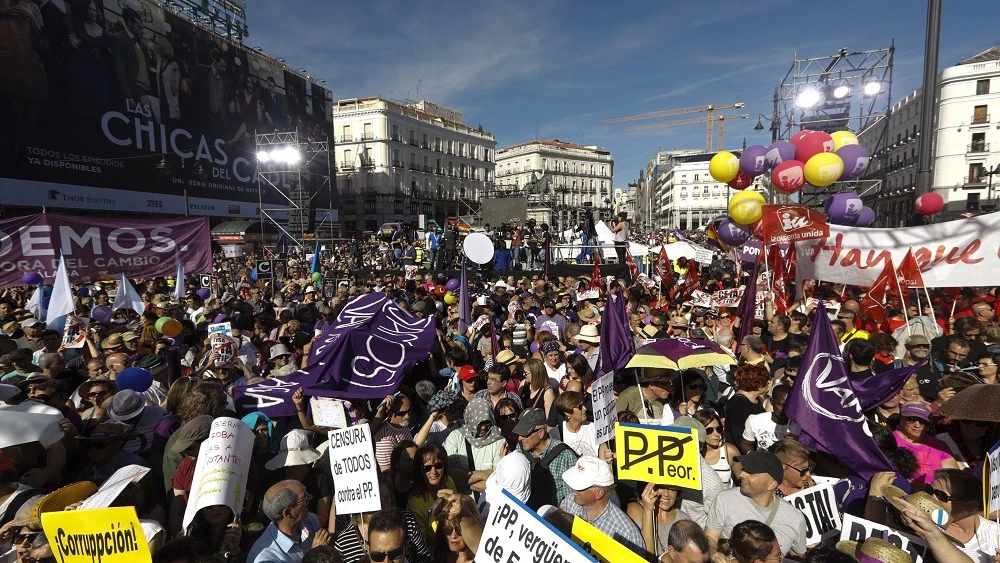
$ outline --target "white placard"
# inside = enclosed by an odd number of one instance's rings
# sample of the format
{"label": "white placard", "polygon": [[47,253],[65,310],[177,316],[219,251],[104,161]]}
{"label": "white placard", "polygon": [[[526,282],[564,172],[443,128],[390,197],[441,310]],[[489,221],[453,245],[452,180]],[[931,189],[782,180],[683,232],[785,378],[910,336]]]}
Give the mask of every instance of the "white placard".
{"label": "white placard", "polygon": [[743,288],[731,288],[716,291],[713,295],[712,304],[716,307],[735,307],[739,305],[743,292]]}
{"label": "white placard", "polygon": [[990,488],[989,493],[989,513],[992,514],[1000,509],[1000,441],[988,451],[990,474],[989,484]]}
{"label": "white placard", "polygon": [[317,427],[341,429],[348,426],[347,421],[346,410],[343,402],[336,399],[325,397],[311,397],[310,402],[313,422]]}
{"label": "white placard", "polygon": [[598,446],[614,438],[614,431],[617,421],[616,398],[613,391],[614,373],[607,373],[593,382],[591,388],[594,422]]}
{"label": "white placard", "polygon": [[87,335],[87,328],[91,319],[85,317],[81,317],[71,313],[66,315],[63,336],[63,347],[70,349],[78,349],[83,347],[85,343]]}
{"label": "white placard", "polygon": [[232,326],[230,322],[224,322],[222,323],[210,324],[208,327],[208,334],[210,335],[218,333],[224,334],[228,336],[233,336]]}
{"label": "white placard", "polygon": [[833,484],[816,485],[784,498],[802,512],[806,519],[807,527],[807,545],[811,546],[837,535],[841,522],[841,518],[838,508]]}
{"label": "white placard", "polygon": [[918,537],[848,514],[844,514],[839,541],[855,541],[860,542],[869,537],[878,537],[909,553],[914,563],[934,563],[935,559],[924,541]]}
{"label": "white placard", "polygon": [[600,290],[595,288],[596,289],[589,289],[581,292],[577,292],[577,301],[583,301],[589,299],[594,299],[596,300],[600,298]]}
{"label": "white placard", "polygon": [[125,489],[131,483],[137,482],[150,472],[150,468],[145,467],[138,465],[129,465],[119,469],[102,485],[98,491],[84,501],[77,509],[82,510],[111,507],[111,505],[114,501]]}
{"label": "white placard", "polygon": [[692,306],[708,308],[712,306],[712,297],[711,295],[700,290],[696,290],[692,292],[689,302]]}
{"label": "white placard", "polygon": [[705,249],[697,249],[695,257],[695,261],[701,264],[706,265],[711,265],[713,261],[713,252],[709,250]]}
{"label": "white placard", "polygon": [[381,503],[378,482],[378,467],[375,457],[369,424],[359,424],[344,429],[332,430],[328,433],[330,460],[334,481],[337,513],[342,515],[381,510]]}
{"label": "white placard", "polygon": [[219,505],[231,507],[236,515],[241,514],[244,501],[246,485],[255,438],[254,430],[241,420],[234,418],[222,417],[214,420],[211,426],[209,436],[201,445],[182,524],[184,529],[188,528],[198,510],[206,507]]}
{"label": "white placard", "polygon": [[595,559],[589,555],[579,546],[552,526],[535,512],[519,501],[506,490],[502,490],[502,496],[498,495],[497,502],[491,504],[487,522],[481,536],[480,547],[475,558],[475,563],[526,563],[532,561],[554,561],[561,558],[563,563],[595,563]]}

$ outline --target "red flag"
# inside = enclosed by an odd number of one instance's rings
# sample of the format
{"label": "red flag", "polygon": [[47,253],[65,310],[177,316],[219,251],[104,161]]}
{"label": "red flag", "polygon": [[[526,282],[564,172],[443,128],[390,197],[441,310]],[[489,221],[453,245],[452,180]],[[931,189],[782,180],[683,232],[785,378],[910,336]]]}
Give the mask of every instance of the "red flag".
{"label": "red flag", "polygon": [[659,253],[658,253],[655,264],[655,269],[656,273],[661,279],[661,283],[665,284],[668,288],[672,286],[673,282],[673,274],[669,259],[664,247],[662,245]]}
{"label": "red flag", "polygon": [[772,262],[771,279],[771,288],[774,298],[772,303],[775,314],[785,314],[789,307],[788,297],[786,289],[787,275],[787,270],[784,257],[777,246],[774,246],[769,254]]}
{"label": "red flag", "polygon": [[812,208],[796,205],[775,204],[763,206],[760,224],[764,235],[763,239],[764,243],[770,245],[786,243],[793,243],[797,241],[827,238],[830,233],[826,215]]}
{"label": "red flag", "polygon": [[602,290],[602,284],[600,268],[600,259],[599,252],[595,252],[594,255],[593,268],[589,288],[591,290]]}
{"label": "red flag", "polygon": [[796,264],[797,256],[795,244],[789,244],[784,256],[786,273],[788,278],[794,280],[796,275]]}
{"label": "red flag", "polygon": [[891,258],[888,257],[883,269],[864,297],[859,305],[861,312],[878,323],[883,321],[885,313],[885,301],[887,297],[892,305],[898,309],[899,295],[896,285],[895,271]]}
{"label": "red flag", "polygon": [[918,263],[916,261],[911,247],[907,253],[896,272],[896,276],[898,280],[899,288],[904,295],[909,294],[910,289],[916,287],[924,287],[924,284]]}
{"label": "red flag", "polygon": [[692,292],[700,287],[700,280],[698,272],[698,263],[689,259],[687,273],[685,277],[685,282],[683,287],[682,296],[685,301],[688,298]]}
{"label": "red flag", "polygon": [[626,262],[630,273],[631,279],[634,281],[639,279],[640,271],[627,245],[625,246],[626,253]]}

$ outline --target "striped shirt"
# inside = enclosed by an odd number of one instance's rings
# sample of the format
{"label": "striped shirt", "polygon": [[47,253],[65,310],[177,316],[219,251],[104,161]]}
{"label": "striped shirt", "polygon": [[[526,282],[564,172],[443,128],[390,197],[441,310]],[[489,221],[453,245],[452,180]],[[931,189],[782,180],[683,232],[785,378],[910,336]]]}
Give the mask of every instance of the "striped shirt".
{"label": "striped shirt", "polygon": [[401,441],[413,439],[412,433],[408,427],[396,427],[387,421],[385,421],[372,438],[375,445],[375,455],[377,463],[381,467],[388,467],[390,464],[392,450]]}
{"label": "striped shirt", "polygon": [[[360,563],[368,561],[363,539],[357,526],[352,523],[338,534],[333,546],[343,559],[344,563]],[[406,536],[409,542],[409,550],[407,555],[409,563],[432,563],[432,551],[425,541],[413,514],[408,511],[403,511]]]}

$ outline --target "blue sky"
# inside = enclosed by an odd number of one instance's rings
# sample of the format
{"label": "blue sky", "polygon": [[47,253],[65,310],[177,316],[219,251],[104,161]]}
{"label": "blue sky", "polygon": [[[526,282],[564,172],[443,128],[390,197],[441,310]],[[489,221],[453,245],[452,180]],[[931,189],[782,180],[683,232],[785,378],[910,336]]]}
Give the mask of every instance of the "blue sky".
{"label": "blue sky", "polygon": [[[754,132],[758,112],[771,116],[773,89],[790,69],[796,52],[802,58],[834,55],[842,46],[853,52],[886,47],[895,38],[894,101],[918,87],[921,81],[926,7],[925,0],[844,0],[828,2],[778,0],[648,1],[605,2],[561,0],[478,2],[443,0],[434,2],[285,0],[247,2],[250,36],[244,41],[326,80],[336,99],[369,96],[431,100],[463,112],[466,125],[481,125],[496,136],[499,148],[537,138],[553,138],[606,148],[615,157],[615,188],[624,188],[660,149],[704,148],[705,124],[623,133],[618,126],[598,125],[600,119],[699,105],[744,102],[753,119],[730,121],[726,128],[726,148],[771,141],[769,131]],[[1000,14],[991,1],[947,0],[944,5],[940,58],[942,68],[984,50],[1000,39],[985,23]]]}

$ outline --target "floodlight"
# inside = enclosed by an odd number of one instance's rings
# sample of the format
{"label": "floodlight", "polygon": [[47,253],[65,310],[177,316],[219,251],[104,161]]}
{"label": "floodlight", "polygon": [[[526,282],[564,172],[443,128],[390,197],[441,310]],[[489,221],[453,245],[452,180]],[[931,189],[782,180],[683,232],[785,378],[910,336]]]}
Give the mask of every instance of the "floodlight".
{"label": "floodlight", "polygon": [[266,163],[271,160],[271,154],[267,151],[261,151],[257,153],[257,157],[259,162]]}
{"label": "floodlight", "polygon": [[819,104],[821,100],[821,95],[819,91],[813,87],[811,87],[801,91],[796,98],[795,105],[801,108],[811,108]]}
{"label": "floodlight", "polygon": [[869,97],[873,97],[877,95],[881,92],[882,87],[881,82],[875,81],[865,83],[863,90],[864,95]]}
{"label": "floodlight", "polygon": [[846,84],[842,84],[833,89],[833,94],[834,98],[838,99],[842,99],[850,95],[851,91],[850,87]]}

